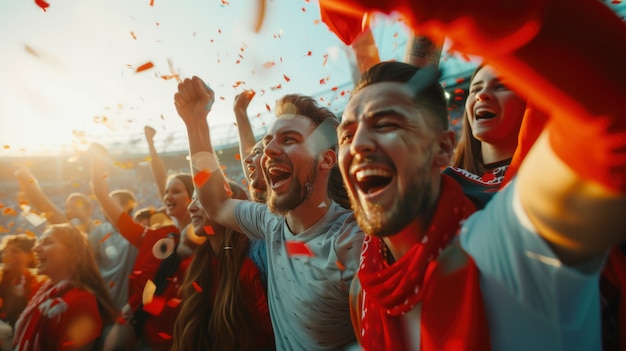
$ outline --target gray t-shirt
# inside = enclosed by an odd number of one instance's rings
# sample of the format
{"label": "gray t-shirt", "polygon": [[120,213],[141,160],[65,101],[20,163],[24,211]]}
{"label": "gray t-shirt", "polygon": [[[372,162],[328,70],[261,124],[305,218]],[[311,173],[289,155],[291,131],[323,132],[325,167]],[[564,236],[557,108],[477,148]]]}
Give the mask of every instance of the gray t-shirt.
{"label": "gray t-shirt", "polygon": [[128,291],[129,279],[134,265],[138,250],[133,246],[108,222],[102,222],[91,229],[87,237],[89,244],[93,249],[99,270],[104,281],[115,304],[121,310],[128,302]]}
{"label": "gray t-shirt", "polygon": [[[235,213],[238,223],[245,234],[254,239],[261,239],[267,241],[268,271],[268,302],[278,350],[336,350],[348,347],[356,341],[351,324],[348,299],[350,283],[358,269],[363,236],[363,232],[358,226],[352,212],[333,202],[324,217],[307,230],[297,235],[292,234],[287,225],[285,218],[271,213],[265,205],[244,201],[237,205]],[[287,256],[286,241],[304,241],[314,256]]]}

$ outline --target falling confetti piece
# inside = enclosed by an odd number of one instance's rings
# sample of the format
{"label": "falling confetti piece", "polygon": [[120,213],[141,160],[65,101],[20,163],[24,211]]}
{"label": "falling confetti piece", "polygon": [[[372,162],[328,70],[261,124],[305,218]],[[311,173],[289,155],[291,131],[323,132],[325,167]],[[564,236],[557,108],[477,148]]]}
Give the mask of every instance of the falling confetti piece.
{"label": "falling confetti piece", "polygon": [[313,257],[314,255],[312,251],[310,249],[306,244],[306,243],[299,241],[286,241],[286,248],[288,256],[302,255],[303,256]]}
{"label": "falling confetti piece", "polygon": [[145,311],[153,315],[154,316],[159,316],[163,310],[165,306],[165,298],[161,296],[153,296],[152,301],[147,304],[144,304],[143,309]]}
{"label": "falling confetti piece", "polygon": [[324,54],[323,57],[323,66],[326,66],[327,64],[328,59],[329,55],[328,54]]}
{"label": "falling confetti piece", "polygon": [[172,337],[171,335],[164,332],[160,332],[159,331],[158,336],[165,340],[169,340],[173,338]]}
{"label": "falling confetti piece", "polygon": [[3,148],[6,149],[10,149],[10,145],[3,145]]}
{"label": "falling confetti piece", "polygon": [[336,264],[340,271],[344,271],[345,270],[345,266],[338,260],[336,260]]}
{"label": "falling confetti piece", "polygon": [[236,88],[240,86],[241,85],[246,83],[242,81],[238,81],[231,87]]}
{"label": "falling confetti piece", "polygon": [[339,87],[335,86],[331,88],[332,91],[336,91],[339,89],[337,88]]}
{"label": "falling confetti piece", "polygon": [[308,51],[306,55],[304,56],[312,56],[312,51]]}
{"label": "falling confetti piece", "polygon": [[283,76],[285,80],[285,81],[289,82],[291,80],[288,76],[287,77],[284,73]]}
{"label": "falling confetti piece", "polygon": [[154,64],[152,62],[148,62],[138,67],[136,70],[137,73],[150,69],[154,67]]}
{"label": "falling confetti piece", "polygon": [[271,109],[269,105],[270,104],[265,103],[267,104],[265,104],[267,111],[270,111],[271,113]]}
{"label": "falling confetti piece", "polygon": [[207,171],[202,170],[195,174],[193,179],[194,183],[197,187],[202,187],[202,185],[208,181],[211,175],[211,173]]}
{"label": "falling confetti piece", "polygon": [[156,291],[156,285],[152,280],[148,279],[144,287],[143,293],[142,296],[142,303],[145,305],[149,304],[153,299],[154,298],[154,294]]}
{"label": "falling confetti piece", "polygon": [[460,77],[462,78],[457,78],[456,81],[457,84],[459,84],[465,81],[465,78],[464,78]]}
{"label": "falling confetti piece", "polygon": [[241,155],[239,153],[235,153],[234,158],[239,161],[241,160]]}
{"label": "falling confetti piece", "polygon": [[152,8],[154,5],[154,0],[150,0],[149,6],[150,5]]}
{"label": "falling confetti piece", "polygon": [[203,226],[203,229],[206,235],[214,235],[215,233],[215,232],[212,226],[208,225],[207,226]]}
{"label": "falling confetti piece", "polygon": [[50,5],[46,2],[42,0],[35,0],[36,5],[43,9],[44,12],[46,12],[46,7],[47,9]]}
{"label": "falling confetti piece", "polygon": [[177,298],[172,298],[168,301],[167,301],[166,305],[171,308],[175,308],[181,303],[181,299]]}
{"label": "falling confetti piece", "polygon": [[112,233],[110,232],[108,233],[100,240],[100,244],[104,243],[107,240],[111,237]]}
{"label": "falling confetti piece", "polygon": [[274,66],[275,64],[275,62],[271,61],[269,61],[265,63],[264,62],[263,67],[266,69],[268,69]]}
{"label": "falling confetti piece", "polygon": [[460,88],[458,88],[454,90],[454,94],[462,94],[460,95],[464,94],[464,90]]}
{"label": "falling confetti piece", "polygon": [[192,284],[192,285],[197,292],[202,292],[202,289],[197,282],[193,281]]}
{"label": "falling confetti piece", "polygon": [[24,47],[27,53],[36,57],[38,57],[40,56],[37,51],[36,51],[31,47],[27,45],[24,46]]}
{"label": "falling confetti piece", "polygon": [[137,39],[135,34],[132,30],[130,33],[133,39],[136,40]]}

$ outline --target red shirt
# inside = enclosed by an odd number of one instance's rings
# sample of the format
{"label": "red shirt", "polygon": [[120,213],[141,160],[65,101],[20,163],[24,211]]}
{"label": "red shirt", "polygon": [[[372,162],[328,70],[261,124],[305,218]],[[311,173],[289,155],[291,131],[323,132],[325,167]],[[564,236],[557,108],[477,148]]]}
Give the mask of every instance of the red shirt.
{"label": "red shirt", "polygon": [[93,341],[101,335],[102,323],[96,298],[93,293],[75,287],[65,280],[53,286],[48,281],[39,289],[22,314],[16,324],[13,345],[16,350],[26,351],[61,350],[67,350],[86,345]]}

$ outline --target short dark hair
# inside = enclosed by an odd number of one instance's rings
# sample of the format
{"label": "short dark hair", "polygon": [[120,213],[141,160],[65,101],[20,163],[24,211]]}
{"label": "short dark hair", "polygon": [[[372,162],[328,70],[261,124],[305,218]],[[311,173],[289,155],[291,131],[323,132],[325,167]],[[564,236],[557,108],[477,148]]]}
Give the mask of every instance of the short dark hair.
{"label": "short dark hair", "polygon": [[[352,96],[365,87],[374,84],[384,82],[389,82],[408,83],[422,68],[406,63],[394,61],[387,61],[376,64],[363,73],[352,92]],[[429,83],[414,96],[414,101],[417,106],[431,112],[434,121],[444,130],[448,129],[448,119],[447,100],[443,89],[436,79]]]}

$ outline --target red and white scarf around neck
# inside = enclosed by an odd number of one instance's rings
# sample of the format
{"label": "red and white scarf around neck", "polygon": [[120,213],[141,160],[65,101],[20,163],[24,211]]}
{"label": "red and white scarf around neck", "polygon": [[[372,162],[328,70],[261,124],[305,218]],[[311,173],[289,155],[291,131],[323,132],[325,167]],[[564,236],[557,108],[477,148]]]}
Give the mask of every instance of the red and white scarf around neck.
{"label": "red and white scarf around neck", "polygon": [[461,188],[455,181],[444,175],[442,181],[442,188],[434,216],[421,242],[414,245],[407,253],[390,266],[384,260],[382,239],[370,236],[366,236],[361,257],[362,262],[358,275],[363,291],[363,302],[361,340],[361,346],[366,350],[402,350],[406,349],[401,316],[415,307],[423,297],[422,288],[429,265],[449,243],[458,232],[461,221],[474,212],[474,205],[465,197]]}

